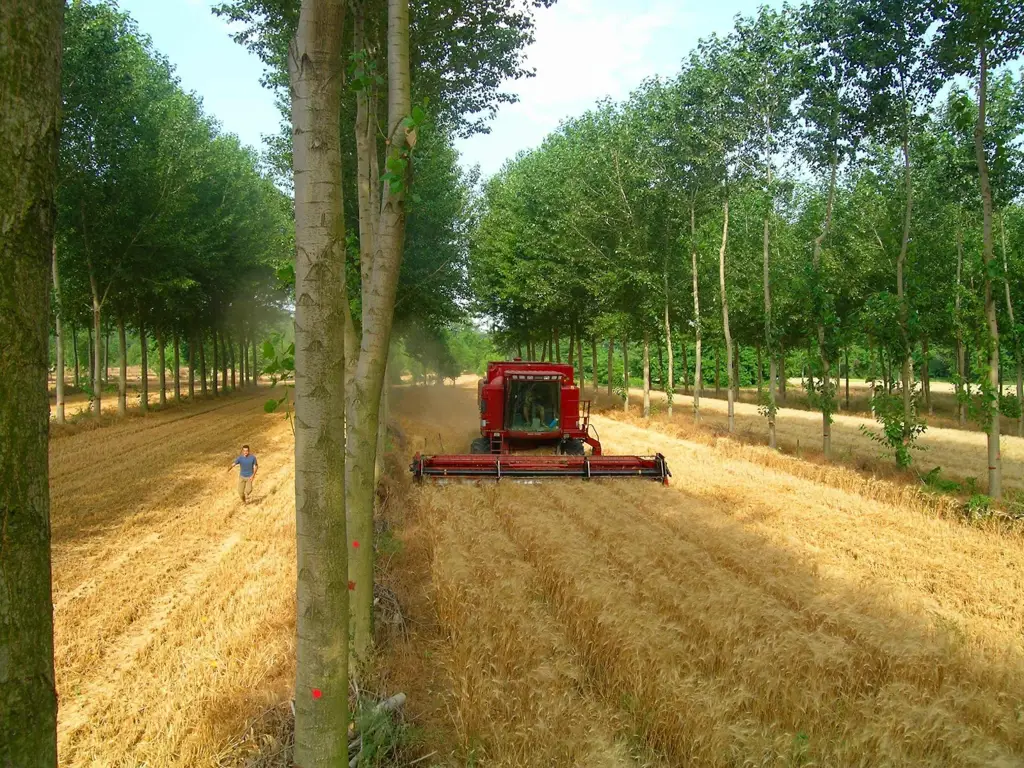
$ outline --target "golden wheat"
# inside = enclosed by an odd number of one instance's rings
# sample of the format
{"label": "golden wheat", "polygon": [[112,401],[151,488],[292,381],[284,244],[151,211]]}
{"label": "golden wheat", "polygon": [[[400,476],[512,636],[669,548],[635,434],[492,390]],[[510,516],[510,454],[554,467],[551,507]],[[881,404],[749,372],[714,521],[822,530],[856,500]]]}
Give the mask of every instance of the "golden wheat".
{"label": "golden wheat", "polygon": [[[968,527],[929,508],[930,498],[905,485],[867,478],[849,469],[812,465],[695,431],[687,441],[615,419],[596,417],[608,452],[665,452],[675,475],[669,490],[641,482],[511,484],[425,488],[412,495],[413,516],[424,519],[431,545],[428,570],[441,632],[449,712],[466,758],[474,747],[487,765],[584,765],[589,733],[563,723],[565,707],[608,722],[601,744],[635,740],[673,765],[1024,765],[1024,590],[1024,546],[1017,535]],[[472,391],[411,388],[395,399],[409,443],[428,450],[463,450],[473,430]],[[544,744],[528,753],[520,727],[525,719]]]}

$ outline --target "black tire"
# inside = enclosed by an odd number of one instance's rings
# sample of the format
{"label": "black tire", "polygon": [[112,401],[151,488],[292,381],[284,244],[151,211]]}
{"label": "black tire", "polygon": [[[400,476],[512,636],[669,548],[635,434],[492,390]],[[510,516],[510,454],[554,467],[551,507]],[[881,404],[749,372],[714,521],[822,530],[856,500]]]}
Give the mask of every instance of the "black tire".
{"label": "black tire", "polygon": [[470,454],[487,454],[491,452],[491,448],[489,439],[482,437],[473,440],[470,447]]}
{"label": "black tire", "polygon": [[581,456],[585,455],[585,447],[583,441],[578,439],[565,439],[561,444],[561,453],[565,455],[576,456]]}

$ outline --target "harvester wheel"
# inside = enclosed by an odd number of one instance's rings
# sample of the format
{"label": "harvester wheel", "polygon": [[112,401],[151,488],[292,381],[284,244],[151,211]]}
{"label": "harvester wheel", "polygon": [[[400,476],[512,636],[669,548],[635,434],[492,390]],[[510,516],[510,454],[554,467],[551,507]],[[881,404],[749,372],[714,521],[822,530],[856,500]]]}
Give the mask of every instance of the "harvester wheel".
{"label": "harvester wheel", "polygon": [[487,438],[481,437],[473,440],[471,444],[470,451],[471,454],[487,454],[491,452],[491,447],[490,442]]}
{"label": "harvester wheel", "polygon": [[564,439],[560,445],[560,450],[563,455],[577,456],[581,456],[585,455],[585,447],[583,441],[578,439]]}

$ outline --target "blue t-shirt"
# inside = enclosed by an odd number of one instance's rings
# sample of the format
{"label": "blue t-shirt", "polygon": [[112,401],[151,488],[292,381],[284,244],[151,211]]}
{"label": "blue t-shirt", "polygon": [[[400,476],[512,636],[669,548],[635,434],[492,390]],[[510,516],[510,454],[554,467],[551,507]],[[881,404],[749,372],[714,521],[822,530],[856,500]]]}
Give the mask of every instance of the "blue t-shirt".
{"label": "blue t-shirt", "polygon": [[254,469],[257,462],[256,457],[253,453],[247,456],[241,455],[236,458],[234,464],[240,465],[240,477],[247,478],[254,476]]}

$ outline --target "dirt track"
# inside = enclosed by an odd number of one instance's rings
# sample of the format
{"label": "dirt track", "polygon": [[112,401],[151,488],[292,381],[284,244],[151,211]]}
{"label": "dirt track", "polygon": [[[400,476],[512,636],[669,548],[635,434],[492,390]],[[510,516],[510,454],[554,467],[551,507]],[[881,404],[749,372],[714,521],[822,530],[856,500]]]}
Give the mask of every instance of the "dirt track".
{"label": "dirt track", "polygon": [[[853,471],[825,469],[815,480],[800,461],[725,441],[690,442],[599,416],[594,418],[609,452],[665,452],[674,475],[671,489],[641,482],[430,487],[414,494],[414,536],[425,536],[446,692],[442,709],[451,714],[462,760],[474,753],[484,765],[1023,765],[1024,753],[1024,547],[1019,537],[974,529],[932,515],[914,491],[865,481]],[[420,388],[395,397],[412,448],[455,450],[473,434],[473,390]]]}

